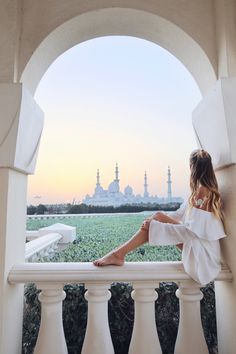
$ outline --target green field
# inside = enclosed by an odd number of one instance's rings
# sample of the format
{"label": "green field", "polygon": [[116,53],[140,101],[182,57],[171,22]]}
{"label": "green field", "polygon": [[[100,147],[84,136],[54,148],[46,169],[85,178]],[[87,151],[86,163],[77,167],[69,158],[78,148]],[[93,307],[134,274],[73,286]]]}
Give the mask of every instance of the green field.
{"label": "green field", "polygon": [[[76,244],[71,244],[64,250],[57,254],[49,261],[60,262],[89,262],[102,256],[128,239],[133,235],[142,223],[146,215],[140,213],[140,215],[122,215],[110,217],[111,216],[104,216],[83,218],[79,217],[71,219],[65,219],[61,220],[57,219],[49,220],[27,220],[27,230],[34,230],[57,223],[62,223],[76,227],[77,235]],[[181,259],[181,253],[176,247],[172,246],[153,247],[146,244],[128,255],[126,259],[128,261],[177,261]]]}

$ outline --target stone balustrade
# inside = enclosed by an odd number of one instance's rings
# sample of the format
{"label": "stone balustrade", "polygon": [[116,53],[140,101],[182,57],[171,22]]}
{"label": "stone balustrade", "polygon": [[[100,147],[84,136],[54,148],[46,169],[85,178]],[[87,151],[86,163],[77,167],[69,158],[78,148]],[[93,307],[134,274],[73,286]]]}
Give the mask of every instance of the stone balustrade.
{"label": "stone balustrade", "polygon": [[[86,333],[81,354],[114,354],[108,322],[108,301],[111,295],[109,289],[111,282],[128,282],[133,284],[132,298],[135,302],[135,315],[133,332],[129,350],[129,354],[162,354],[155,322],[154,303],[158,296],[156,290],[162,281],[172,281],[178,284],[177,296],[180,301],[180,318],[178,334],[175,349],[175,354],[209,354],[203,332],[200,316],[200,301],[203,295],[200,290],[200,285],[193,281],[184,271],[182,262],[144,262],[140,263],[130,262],[121,267],[111,266],[103,268],[97,268],[91,263],[26,263],[13,266],[8,277],[9,284],[34,282],[41,291],[39,298],[41,302],[41,323],[37,343],[33,354],[68,354],[62,323],[62,302],[65,297],[63,285],[67,283],[84,283],[87,290],[85,297],[88,302],[88,317]],[[227,267],[222,265],[222,269],[216,280],[221,281],[232,281],[232,275]]]}
{"label": "stone balustrade", "polygon": [[146,211],[145,212],[117,213],[95,213],[75,214],[52,214],[32,215],[27,215],[27,219],[30,220],[40,220],[61,219],[81,218],[89,218],[93,217],[97,218],[106,216],[107,217],[118,217],[122,215],[123,216],[142,215],[142,214],[146,216],[151,214],[155,211],[152,212]]}
{"label": "stone balustrade", "polygon": [[60,234],[56,233],[50,233],[45,235],[32,240],[32,241],[26,243],[25,248],[25,260],[30,262],[35,261],[39,261],[43,259],[44,257],[48,257],[53,254],[58,248],[58,244],[60,240],[64,237]]}

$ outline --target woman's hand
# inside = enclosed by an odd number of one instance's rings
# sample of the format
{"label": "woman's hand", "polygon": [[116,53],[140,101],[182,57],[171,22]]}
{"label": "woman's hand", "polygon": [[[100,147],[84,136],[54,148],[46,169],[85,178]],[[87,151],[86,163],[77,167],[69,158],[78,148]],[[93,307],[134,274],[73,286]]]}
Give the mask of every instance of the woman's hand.
{"label": "woman's hand", "polygon": [[149,229],[150,223],[152,219],[150,218],[146,218],[148,219],[145,219],[141,227],[142,230],[148,231]]}

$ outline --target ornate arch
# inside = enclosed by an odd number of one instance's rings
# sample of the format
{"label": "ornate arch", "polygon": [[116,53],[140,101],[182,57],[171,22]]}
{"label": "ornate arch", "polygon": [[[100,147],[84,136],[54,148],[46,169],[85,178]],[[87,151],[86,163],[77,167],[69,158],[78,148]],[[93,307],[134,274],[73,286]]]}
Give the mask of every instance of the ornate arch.
{"label": "ornate arch", "polygon": [[182,62],[192,75],[196,81],[201,92],[204,93],[213,85],[216,80],[216,75],[213,67],[207,55],[199,44],[188,34],[175,24],[157,15],[145,11],[125,8],[108,8],[87,12],[77,16],[65,22],[52,31],[40,44],[33,53],[24,70],[21,76],[21,81],[34,93],[40,80],[48,68],[58,56],[75,45],[90,39],[103,36],[116,35],[120,35],[133,36],[151,41],[161,46],[170,52]]}

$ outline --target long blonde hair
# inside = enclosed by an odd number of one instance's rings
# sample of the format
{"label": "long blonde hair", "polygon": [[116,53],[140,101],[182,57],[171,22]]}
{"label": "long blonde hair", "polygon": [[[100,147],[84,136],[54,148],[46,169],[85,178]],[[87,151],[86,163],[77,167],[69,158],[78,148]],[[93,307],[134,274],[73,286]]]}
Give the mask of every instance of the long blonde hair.
{"label": "long blonde hair", "polygon": [[206,187],[209,191],[208,205],[216,217],[220,218],[223,222],[223,214],[221,208],[221,201],[220,194],[218,189],[218,185],[214,171],[211,157],[208,152],[202,149],[198,149],[200,150],[195,150],[191,153],[190,158],[190,168],[191,172],[190,179],[190,184],[191,194],[189,198],[189,202],[190,206],[194,206],[196,198],[198,193],[198,189],[200,185]]}

